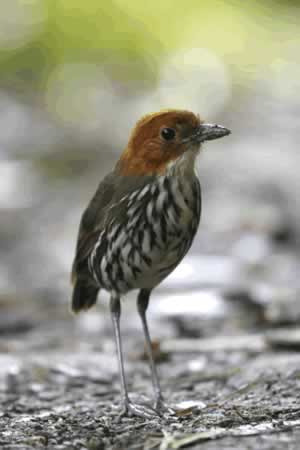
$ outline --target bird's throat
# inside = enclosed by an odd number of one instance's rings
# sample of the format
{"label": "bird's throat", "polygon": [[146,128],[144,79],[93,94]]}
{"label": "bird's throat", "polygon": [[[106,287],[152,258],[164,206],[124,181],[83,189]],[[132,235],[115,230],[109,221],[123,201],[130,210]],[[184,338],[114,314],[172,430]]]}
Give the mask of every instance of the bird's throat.
{"label": "bird's throat", "polygon": [[166,166],[166,174],[182,177],[191,176],[194,174],[195,168],[195,164],[196,158],[199,153],[199,148],[195,148],[185,152],[179,157],[175,160],[169,162]]}

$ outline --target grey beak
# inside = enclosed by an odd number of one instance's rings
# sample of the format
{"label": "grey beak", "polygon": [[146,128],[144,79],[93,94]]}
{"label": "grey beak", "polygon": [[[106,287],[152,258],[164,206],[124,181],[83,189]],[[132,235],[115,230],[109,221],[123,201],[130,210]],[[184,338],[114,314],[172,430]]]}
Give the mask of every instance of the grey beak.
{"label": "grey beak", "polygon": [[222,126],[215,124],[210,124],[205,123],[201,124],[195,136],[195,139],[200,143],[207,140],[212,140],[217,139],[230,134],[231,132],[230,130]]}

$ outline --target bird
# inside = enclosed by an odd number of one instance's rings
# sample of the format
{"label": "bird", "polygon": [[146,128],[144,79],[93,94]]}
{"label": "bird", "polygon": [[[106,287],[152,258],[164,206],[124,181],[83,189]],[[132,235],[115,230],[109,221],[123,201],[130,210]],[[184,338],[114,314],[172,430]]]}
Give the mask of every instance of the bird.
{"label": "bird", "polygon": [[[201,212],[201,190],[198,176],[195,170],[195,162],[202,146],[203,142],[223,137],[231,133],[229,129],[219,125],[206,123],[199,116],[190,111],[178,109],[169,109],[145,115],[137,122],[130,135],[128,143],[112,171],[104,177],[82,216],[80,223],[72,271],[73,290],[71,304],[74,313],[88,309],[96,303],[99,291],[106,290],[110,295],[109,303],[114,333],[120,377],[122,404],[121,415],[138,416],[148,419],[154,416],[174,413],[174,409],[167,404],[163,396],[154,359],[146,314],[152,291],[178,266],[190,248],[198,228]],[[135,403],[130,398],[125,374],[120,326],[121,308],[121,298],[130,290],[138,290],[137,299],[137,308],[142,324],[150,367],[155,400],[153,407]]]}

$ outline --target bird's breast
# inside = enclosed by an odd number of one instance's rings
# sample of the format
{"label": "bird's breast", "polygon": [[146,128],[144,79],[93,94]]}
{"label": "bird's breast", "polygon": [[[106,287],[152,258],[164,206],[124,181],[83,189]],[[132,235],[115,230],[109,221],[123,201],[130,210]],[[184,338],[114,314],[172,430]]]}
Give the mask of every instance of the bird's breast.
{"label": "bird's breast", "polygon": [[198,227],[200,216],[201,203],[200,186],[198,180],[195,176],[184,182],[179,178],[167,176],[159,176],[155,182],[149,183],[119,200],[126,203],[125,212],[121,217],[116,213],[107,224],[100,234],[98,241],[90,257],[89,264],[94,276],[100,285],[109,290],[115,290],[122,292],[137,288],[151,288],[160,283],[177,265],[190,247]]}

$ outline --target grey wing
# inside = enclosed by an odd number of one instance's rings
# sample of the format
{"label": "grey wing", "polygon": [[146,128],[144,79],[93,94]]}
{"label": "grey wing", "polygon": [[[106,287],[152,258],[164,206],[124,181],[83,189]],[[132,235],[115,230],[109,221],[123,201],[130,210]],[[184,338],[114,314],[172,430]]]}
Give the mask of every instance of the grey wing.
{"label": "grey wing", "polygon": [[72,270],[72,281],[74,282],[81,271],[87,270],[87,260],[97,241],[100,233],[104,226],[112,220],[116,219],[121,223],[127,220],[127,202],[122,200],[127,198],[135,191],[139,191],[154,178],[151,176],[121,176],[112,171],[100,184],[95,194],[83,215],[81,220],[75,258]]}
{"label": "grey wing", "polygon": [[115,184],[113,183],[114,175],[112,171],[101,181],[95,194],[83,214],[81,219],[77,241],[75,256],[72,268],[72,282],[75,283],[77,277],[80,273],[82,268],[87,267],[86,261],[96,242],[105,218],[105,213],[115,193]]}

